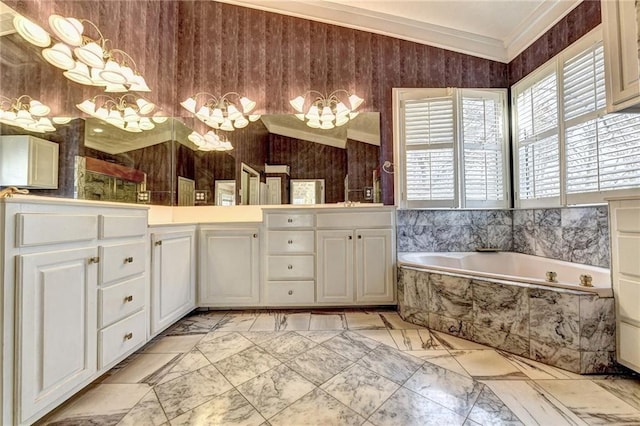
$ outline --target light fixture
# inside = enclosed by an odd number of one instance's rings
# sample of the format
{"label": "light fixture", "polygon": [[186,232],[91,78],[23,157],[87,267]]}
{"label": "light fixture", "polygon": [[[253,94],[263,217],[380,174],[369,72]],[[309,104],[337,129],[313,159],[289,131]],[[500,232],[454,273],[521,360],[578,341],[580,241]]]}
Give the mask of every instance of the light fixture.
{"label": "light fixture", "polygon": [[[137,133],[147,130],[152,130],[155,126],[149,118],[144,116],[151,113],[154,109],[155,105],[147,100],[136,96],[132,94],[126,94],[116,99],[108,95],[98,95],[90,99],[88,99],[75,106],[81,111],[93,117],[101,119],[114,126],[123,130]],[[157,121],[155,116],[152,120],[158,123],[165,121]]]}
{"label": "light fixture", "polygon": [[220,152],[233,150],[233,145],[227,140],[222,140],[218,134],[212,131],[208,131],[204,136],[195,131],[194,131],[188,135],[187,139],[196,145],[200,151],[218,151]]}
{"label": "light fixture", "polygon": [[43,133],[57,130],[47,116],[51,111],[49,107],[34,99],[26,95],[11,99],[0,95],[0,122],[8,125],[17,126],[32,132]]}
{"label": "light fixture", "polygon": [[[15,16],[14,25],[19,34],[29,42],[39,47],[44,47],[42,54],[45,60],[55,66],[64,70],[63,75],[69,79],[80,84],[106,87],[105,91],[111,93],[132,91],[147,92],[151,91],[144,78],[140,73],[133,58],[122,50],[114,48],[108,49],[107,45],[111,41],[105,38],[97,26],[89,20],[57,15],[50,15],[48,24],[60,42],[56,41],[51,47],[51,38],[47,32],[29,20],[21,16]],[[85,33],[86,26],[92,27],[98,36],[94,39]]]}
{"label": "light fixture", "polygon": [[[295,116],[302,121],[306,121],[307,126],[327,130],[344,125],[350,120],[354,119],[358,114],[355,110],[362,104],[364,100],[358,96],[343,89],[332,91],[328,96],[317,91],[311,90],[291,100],[290,103],[296,112]],[[305,108],[306,100],[309,95],[317,96],[311,102],[305,113]],[[345,99],[340,99],[339,95],[347,98]]]}
{"label": "light fixture", "polygon": [[[235,92],[229,92],[219,97],[217,97],[207,92],[199,92],[180,103],[180,105],[210,127],[226,131],[231,131],[244,127],[260,118],[260,114],[248,114],[257,106],[255,102]],[[230,101],[229,97],[236,97],[242,110],[238,110],[238,106]],[[200,104],[200,108],[198,108],[198,97],[205,97],[204,102]]]}

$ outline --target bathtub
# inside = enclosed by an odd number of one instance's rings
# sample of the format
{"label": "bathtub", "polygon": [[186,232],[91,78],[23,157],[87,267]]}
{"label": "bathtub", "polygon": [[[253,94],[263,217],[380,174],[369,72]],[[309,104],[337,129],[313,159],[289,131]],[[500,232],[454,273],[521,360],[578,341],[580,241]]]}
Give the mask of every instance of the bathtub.
{"label": "bathtub", "polygon": [[[552,287],[596,293],[601,297],[613,297],[610,271],[609,269],[511,252],[440,252],[434,253],[426,252],[398,253],[398,265],[402,266],[474,277]],[[580,277],[584,273],[592,276],[592,287],[580,286]],[[557,273],[557,282],[546,282],[546,271],[552,271]]]}

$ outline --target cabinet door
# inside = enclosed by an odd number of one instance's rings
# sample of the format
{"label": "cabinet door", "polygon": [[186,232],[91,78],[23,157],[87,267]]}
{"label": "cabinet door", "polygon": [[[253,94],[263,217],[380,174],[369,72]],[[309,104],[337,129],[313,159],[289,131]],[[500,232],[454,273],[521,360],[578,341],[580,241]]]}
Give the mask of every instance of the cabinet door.
{"label": "cabinet door", "polygon": [[255,305],[259,303],[259,260],[258,227],[208,230],[201,231],[201,269],[199,295],[201,305],[212,306],[230,305],[243,306]]}
{"label": "cabinet door", "polygon": [[88,259],[98,256],[95,247],[18,256],[18,305],[19,309],[17,366],[20,423],[27,422],[29,418],[75,390],[96,372],[97,328],[97,266]]}
{"label": "cabinet door", "polygon": [[353,230],[323,230],[317,232],[317,301],[323,303],[337,303],[341,304],[353,302],[353,277],[354,273],[353,264]]}
{"label": "cabinet door", "polygon": [[195,232],[184,231],[186,232],[167,232],[155,233],[151,234],[152,254],[152,284],[151,288],[152,312],[151,332],[155,335],[181,317],[195,308]]}
{"label": "cabinet door", "polygon": [[391,229],[382,229],[380,230],[356,230],[356,282],[357,292],[356,301],[376,303],[381,302],[394,302],[393,275],[393,242]]}
{"label": "cabinet door", "polygon": [[602,2],[602,15],[604,26],[604,40],[607,87],[607,106],[609,111],[615,111],[632,105],[640,100],[639,66],[638,57],[638,31],[636,16],[635,2],[623,0],[610,0]]}

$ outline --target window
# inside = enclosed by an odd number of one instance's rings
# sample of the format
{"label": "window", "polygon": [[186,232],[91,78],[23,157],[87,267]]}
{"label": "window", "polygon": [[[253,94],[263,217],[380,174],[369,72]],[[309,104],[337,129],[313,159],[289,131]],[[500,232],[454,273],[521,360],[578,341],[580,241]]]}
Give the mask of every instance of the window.
{"label": "window", "polygon": [[505,91],[484,89],[394,89],[396,135],[397,139],[396,170],[403,175],[397,177],[396,193],[401,198],[398,204],[404,207],[507,207],[506,173],[507,145],[505,134]]}
{"label": "window", "polygon": [[513,87],[514,129],[514,140],[517,156],[516,162],[518,185],[516,198],[520,206],[543,206],[603,202],[605,197],[640,187],[640,114],[606,114],[605,103],[604,57],[600,31],[596,30],[586,36],[539,70]]}

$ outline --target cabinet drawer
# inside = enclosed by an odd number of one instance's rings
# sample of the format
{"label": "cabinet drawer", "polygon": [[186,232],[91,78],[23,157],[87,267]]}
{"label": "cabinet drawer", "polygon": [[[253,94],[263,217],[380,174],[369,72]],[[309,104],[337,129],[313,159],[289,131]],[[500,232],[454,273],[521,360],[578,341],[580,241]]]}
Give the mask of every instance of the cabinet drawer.
{"label": "cabinet drawer", "polygon": [[297,213],[291,214],[275,213],[267,215],[267,226],[270,228],[297,228],[306,227],[310,228],[314,226],[314,215],[307,213]]}
{"label": "cabinet drawer", "polygon": [[146,249],[144,240],[139,242],[104,246],[100,246],[99,250],[100,262],[100,284],[106,284],[119,279],[144,272],[146,264]]}
{"label": "cabinet drawer", "polygon": [[369,228],[392,227],[394,211],[372,212],[351,212],[337,213],[318,213],[317,218],[317,228]]}
{"label": "cabinet drawer", "polygon": [[274,280],[301,279],[315,279],[314,260],[314,256],[311,255],[307,256],[268,256],[268,280]]}
{"label": "cabinet drawer", "polygon": [[315,285],[314,281],[272,281],[267,283],[267,303],[270,305],[307,304],[314,304],[314,299]]}
{"label": "cabinet drawer", "polygon": [[145,303],[145,277],[141,276],[109,287],[99,289],[100,317],[100,327],[106,326],[127,316],[143,307]]}
{"label": "cabinet drawer", "polygon": [[21,213],[17,215],[16,243],[18,247],[28,246],[32,246],[80,241],[92,240],[97,237],[97,216],[93,215],[74,215],[39,213]]}
{"label": "cabinet drawer", "polygon": [[125,216],[99,215],[99,238],[104,239],[109,238],[136,237],[145,236],[147,231],[147,218],[144,216]]}
{"label": "cabinet drawer", "polygon": [[100,331],[99,334],[99,369],[111,363],[119,357],[146,341],[146,311],[143,310]]}
{"label": "cabinet drawer", "polygon": [[268,236],[268,251],[273,254],[280,253],[314,253],[315,244],[314,231],[269,231]]}

